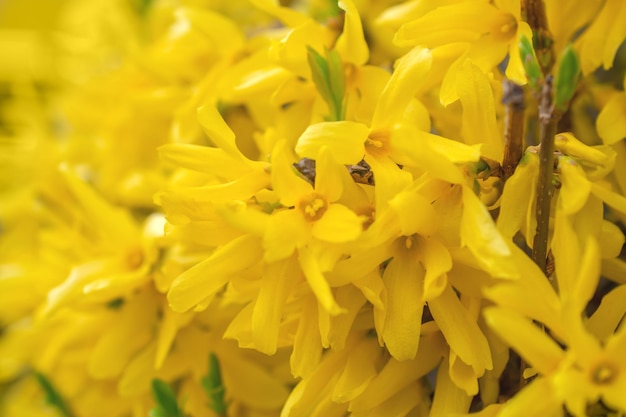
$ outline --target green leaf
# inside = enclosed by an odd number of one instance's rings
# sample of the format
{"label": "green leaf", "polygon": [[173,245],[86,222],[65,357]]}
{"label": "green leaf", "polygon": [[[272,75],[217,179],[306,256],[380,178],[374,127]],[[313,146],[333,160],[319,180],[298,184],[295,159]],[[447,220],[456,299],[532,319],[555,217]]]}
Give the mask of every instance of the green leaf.
{"label": "green leaf", "polygon": [[208,373],[201,381],[203,387],[209,398],[210,402],[209,406],[214,412],[220,416],[226,416],[227,406],[224,396],[225,396],[225,388],[222,382],[220,366],[217,357],[212,353],[209,354],[209,368]]}
{"label": "green leaf", "polygon": [[158,406],[150,412],[150,417],[182,417],[182,413],[178,405],[176,395],[169,385],[165,382],[159,379],[152,379],[152,394]]}
{"label": "green leaf", "polygon": [[556,93],[555,94],[555,107],[559,110],[563,111],[567,110],[568,105],[576,90],[580,73],[580,65],[578,57],[570,43],[565,49],[562,54],[555,84]]}
{"label": "green leaf", "polygon": [[543,79],[543,75],[535,54],[533,46],[531,42],[526,36],[522,36],[519,47],[521,57],[530,86],[534,89],[538,89]]}
{"label": "green leaf", "polygon": [[37,381],[44,392],[46,396],[46,402],[57,409],[62,417],[72,417],[72,413],[61,396],[52,383],[46,376],[41,373],[34,371],[34,375]]}
{"label": "green leaf", "polygon": [[329,121],[336,121],[344,119],[344,110],[345,78],[343,64],[339,55],[336,51],[326,50],[326,58],[309,46],[307,46],[307,58],[311,71],[313,81],[318,91],[328,106],[330,111]]}

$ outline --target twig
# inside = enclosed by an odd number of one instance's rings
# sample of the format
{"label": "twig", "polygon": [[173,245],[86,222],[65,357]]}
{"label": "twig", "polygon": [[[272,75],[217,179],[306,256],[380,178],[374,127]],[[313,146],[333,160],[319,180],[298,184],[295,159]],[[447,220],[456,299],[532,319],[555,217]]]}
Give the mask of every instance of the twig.
{"label": "twig", "polygon": [[536,208],[536,218],[537,222],[536,233],[533,242],[532,257],[536,264],[546,273],[546,266],[551,198],[553,193],[553,185],[552,185],[554,157],[554,138],[556,134],[556,126],[558,121],[559,115],[554,109],[552,101],[552,76],[547,76],[542,89],[539,109],[540,131],[540,165],[537,189]]}
{"label": "twig", "polygon": [[505,106],[505,143],[502,167],[503,171],[503,180],[508,179],[513,173],[523,154],[523,140],[525,117],[525,110],[524,91],[522,87],[509,80],[504,80],[503,85],[503,93],[502,102]]}

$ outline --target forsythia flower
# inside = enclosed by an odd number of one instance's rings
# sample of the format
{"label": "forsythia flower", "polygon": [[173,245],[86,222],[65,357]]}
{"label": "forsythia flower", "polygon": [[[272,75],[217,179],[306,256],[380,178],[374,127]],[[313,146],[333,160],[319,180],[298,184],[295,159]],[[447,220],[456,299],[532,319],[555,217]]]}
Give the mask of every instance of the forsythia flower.
{"label": "forsythia flower", "polygon": [[15,1],[0,11],[0,51],[12,59],[0,61],[0,412],[1,416],[132,417],[378,417],[618,415],[626,413],[626,327],[626,260],[623,249],[626,220],[626,103],[623,85],[626,8],[617,0],[603,2],[523,0],[437,0],[431,1],[301,0],[98,0],[62,2],[42,15]]}

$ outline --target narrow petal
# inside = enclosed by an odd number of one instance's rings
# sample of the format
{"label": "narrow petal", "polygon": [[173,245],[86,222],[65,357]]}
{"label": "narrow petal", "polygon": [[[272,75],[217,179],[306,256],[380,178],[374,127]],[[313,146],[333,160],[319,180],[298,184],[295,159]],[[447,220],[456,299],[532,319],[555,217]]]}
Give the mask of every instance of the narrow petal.
{"label": "narrow petal", "polygon": [[369,410],[381,404],[398,392],[426,374],[436,367],[440,362],[446,350],[445,343],[439,332],[426,335],[422,335],[419,345],[420,347],[415,359],[408,361],[401,361],[391,358],[379,373],[374,377],[365,391],[351,402],[350,407],[350,411],[357,412]]}
{"label": "narrow petal", "polygon": [[367,387],[369,383],[377,374],[376,363],[378,358],[381,354],[381,348],[374,339],[365,339],[352,349],[345,366],[333,390],[332,400],[336,402],[346,402],[351,400],[363,392]]}
{"label": "narrow petal", "polygon": [[252,317],[252,336],[254,341],[255,349],[266,354],[271,355],[275,353],[277,348],[277,344],[284,306],[290,292],[299,273],[297,263],[293,257],[273,263],[264,265],[263,274],[257,298],[255,302]]}
{"label": "narrow petal", "polygon": [[198,120],[209,139],[219,148],[223,150],[229,155],[234,158],[243,160],[245,158],[236,145],[235,137],[234,133],[224,120],[215,106],[211,105],[206,105],[198,108]]}
{"label": "narrow petal", "polygon": [[288,257],[293,254],[296,249],[303,246],[310,240],[311,234],[311,227],[303,217],[297,210],[283,210],[272,214],[267,223],[267,228],[263,237],[264,259],[269,264]]}
{"label": "narrow petal", "polygon": [[596,122],[598,133],[605,144],[613,144],[621,140],[626,137],[626,119],[624,116],[626,113],[626,93],[615,93],[602,108]]}
{"label": "narrow petal", "polygon": [[395,257],[386,267],[383,277],[387,294],[386,312],[383,335],[383,339],[391,355],[399,361],[414,359],[417,352],[420,338],[421,322],[424,305],[423,290],[424,268],[414,259],[405,255]]}
{"label": "narrow petal", "polygon": [[291,371],[294,377],[301,377],[306,378],[314,372],[322,356],[322,343],[318,323],[318,305],[320,302],[313,297],[308,297],[303,303],[298,326],[293,343],[293,349],[290,359]]}
{"label": "narrow petal", "polygon": [[408,236],[415,234],[428,237],[434,234],[438,228],[442,220],[429,200],[424,196],[414,191],[406,191],[398,193],[389,202],[390,209],[394,211],[396,214],[400,228],[399,232],[403,235]]}
{"label": "narrow petal", "polygon": [[622,213],[626,213],[626,197],[623,196],[611,191],[604,187],[595,183],[592,183],[592,193],[605,202],[609,206]]}
{"label": "narrow petal", "polygon": [[372,129],[387,127],[391,126],[398,114],[404,112],[412,98],[413,98],[430,69],[432,62],[432,57],[429,50],[421,47],[414,48],[397,61],[392,75],[380,97],[373,116],[372,125]]}
{"label": "narrow petal", "polygon": [[344,311],[336,302],[326,279],[322,273],[313,252],[307,248],[301,248],[299,251],[299,256],[298,258],[300,265],[309,285],[316,296],[321,306],[332,315],[336,315],[340,314]]}
{"label": "narrow petal", "polygon": [[539,159],[537,154],[526,153],[516,168],[514,173],[506,182],[501,199],[500,212],[497,222],[498,230],[506,237],[510,239],[520,230],[529,210],[532,210],[533,206],[531,198],[538,172],[539,164]]}
{"label": "narrow petal", "polygon": [[[565,358],[565,354],[555,342],[551,339],[538,327],[529,320],[514,312],[500,308],[493,307],[489,307],[484,310],[484,314],[487,324],[506,342],[514,349],[534,368],[541,374],[547,375],[554,371]],[[527,343],[530,339],[534,343]]]}
{"label": "narrow petal", "polygon": [[601,341],[605,340],[614,333],[626,313],[626,303],[623,302],[626,300],[626,285],[619,285],[603,297],[599,306],[587,322],[587,327],[589,331]]}
{"label": "narrow petal", "polygon": [[469,187],[463,187],[463,201],[464,209],[461,221],[461,237],[463,244],[467,246],[481,264],[490,272],[494,275],[501,278],[513,278],[518,276],[518,272],[515,266],[511,261],[511,252],[507,244],[497,229],[491,216],[486,208],[483,204]]}
{"label": "narrow petal", "polygon": [[335,160],[328,147],[323,146],[318,154],[315,167],[316,171],[315,182],[315,191],[323,196],[330,202],[336,202],[341,197],[343,190],[343,181],[346,175],[346,170],[344,165],[339,163]]}
{"label": "narrow petal", "polygon": [[353,241],[358,238],[362,231],[362,227],[363,219],[351,210],[340,204],[330,204],[328,208],[321,218],[313,224],[312,231],[312,235],[316,238],[326,242],[330,242],[337,243]]}
{"label": "narrow petal", "polygon": [[443,334],[451,349],[454,350],[461,360],[472,367],[477,376],[482,376],[485,370],[493,368],[489,346],[486,338],[480,329],[476,321],[470,317],[468,310],[464,307],[456,295],[452,287],[448,286],[438,298],[429,301],[429,307],[433,317]]}
{"label": "narrow petal", "polygon": [[222,149],[190,144],[171,143],[162,146],[158,148],[160,159],[165,163],[209,174],[227,178],[231,180],[245,174],[251,167],[239,158],[234,158]]}
{"label": "narrow petal", "polygon": [[287,207],[292,207],[297,205],[301,198],[313,192],[313,187],[307,181],[296,174],[295,169],[292,165],[292,161],[289,155],[285,141],[280,141],[274,148],[272,155],[271,180],[273,188],[278,195],[282,204]]}
{"label": "narrow petal", "polygon": [[562,406],[562,402],[556,395],[549,381],[544,378],[537,378],[529,385],[517,394],[502,407],[498,417],[519,417],[532,416],[559,417],[563,416]]}
{"label": "narrow petal", "polygon": [[427,239],[421,238],[419,242],[419,255],[426,272],[424,280],[424,300],[430,300],[436,298],[443,292],[447,284],[447,280],[446,273],[452,269],[452,258],[447,248],[435,238]]}
{"label": "narrow petal", "polygon": [[494,97],[488,77],[476,66],[468,58],[463,64],[457,76],[457,90],[463,110],[462,117],[462,133],[464,142],[470,145],[482,144],[482,155],[495,160],[502,160],[503,148],[503,141],[500,135],[496,120]]}
{"label": "narrow petal", "polygon": [[437,371],[436,384],[434,391],[433,401],[429,416],[432,417],[444,417],[452,415],[456,413],[466,413],[469,409],[472,397],[467,395],[465,391],[457,386],[450,377],[449,371],[448,358],[446,358]]}
{"label": "narrow petal", "polygon": [[364,65],[369,60],[369,49],[364,36],[361,20],[356,6],[352,0],[339,0],[338,5],[345,13],[345,18],[343,31],[336,42],[335,48],[340,54],[345,62],[360,66]]}
{"label": "narrow petal", "polygon": [[[262,254],[261,242],[256,237],[249,235],[244,235],[215,250],[210,257],[189,269],[175,279],[168,293],[168,299],[173,310],[179,312],[187,311],[206,298],[212,296],[226,284],[231,276],[254,265],[261,260]],[[237,258],[237,262],[232,261]]]}
{"label": "narrow petal", "polygon": [[330,152],[337,162],[344,164],[357,164],[363,157],[365,152],[364,148],[364,144],[369,134],[370,130],[367,125],[360,123],[348,121],[339,121],[335,122],[326,122],[313,124],[307,127],[298,140],[295,150],[299,156],[317,160],[320,151],[323,146],[328,146]]}

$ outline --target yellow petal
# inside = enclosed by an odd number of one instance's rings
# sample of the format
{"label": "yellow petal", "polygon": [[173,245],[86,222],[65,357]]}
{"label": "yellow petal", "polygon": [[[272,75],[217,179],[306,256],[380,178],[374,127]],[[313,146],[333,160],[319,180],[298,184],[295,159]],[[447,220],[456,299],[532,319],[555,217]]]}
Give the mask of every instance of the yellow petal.
{"label": "yellow petal", "polygon": [[340,121],[336,122],[327,122],[312,124],[304,131],[298,140],[295,150],[299,156],[318,160],[320,150],[324,146],[328,146],[330,153],[337,162],[344,164],[357,164],[363,157],[365,152],[364,145],[370,131],[369,127],[363,124],[349,121]]}
{"label": "yellow petal", "polygon": [[516,168],[514,173],[507,181],[505,185],[501,200],[500,213],[497,220],[497,226],[499,231],[506,237],[510,239],[520,230],[525,219],[528,214],[533,208],[532,197],[539,168],[539,159],[537,154],[526,153]]}
{"label": "yellow petal", "polygon": [[369,55],[369,49],[364,37],[361,20],[357,8],[352,0],[339,0],[338,5],[341,9],[345,11],[345,17],[343,32],[336,41],[335,50],[339,52],[345,62],[359,66],[363,65],[368,61]]}
{"label": "yellow petal", "polygon": [[419,345],[419,350],[415,359],[408,361],[401,361],[391,358],[379,373],[374,377],[365,391],[351,402],[350,406],[350,410],[354,412],[367,411],[381,404],[403,389],[435,368],[440,361],[446,350],[445,343],[439,332],[426,335],[422,335]]}
{"label": "yellow petal", "polygon": [[238,351],[233,349],[220,349],[217,356],[219,360],[224,384],[228,391],[228,396],[234,398],[255,409],[268,410],[275,410],[281,406],[287,397],[288,391],[282,381],[270,372],[262,364],[248,359]]}
{"label": "yellow petal", "polygon": [[419,47],[414,48],[397,61],[392,75],[384,89],[380,97],[373,116],[372,123],[372,129],[387,127],[391,127],[393,121],[398,117],[398,113],[404,112],[413,98],[425,77],[430,69],[432,62],[432,57],[429,50]]}
{"label": "yellow petal", "polygon": [[[507,343],[514,349],[534,368],[541,374],[547,375],[554,371],[565,358],[565,354],[557,344],[551,339],[538,327],[529,320],[516,313],[502,308],[489,307],[484,310],[484,314],[487,324]],[[527,343],[530,339],[534,343]]]}
{"label": "yellow petal", "polygon": [[209,139],[219,148],[232,157],[243,160],[245,158],[239,150],[236,144],[234,133],[224,120],[215,106],[211,105],[208,105],[198,108],[198,120]]}
{"label": "yellow petal", "polygon": [[308,297],[302,303],[302,309],[298,326],[294,340],[292,353],[290,359],[291,371],[294,377],[301,377],[305,378],[314,373],[321,358],[322,350],[322,343],[318,323],[317,314],[319,302],[313,297]]}
{"label": "yellow petal", "polygon": [[351,400],[363,392],[367,387],[371,379],[377,375],[376,362],[377,358],[381,355],[381,348],[374,339],[363,339],[358,345],[351,349],[351,353],[348,358],[346,365],[333,390],[332,400],[336,402],[346,402]]}
{"label": "yellow petal", "polygon": [[375,195],[376,212],[380,213],[387,205],[389,201],[399,192],[410,185],[412,178],[410,173],[402,169],[393,161],[387,157],[371,157],[367,154],[365,160],[370,166],[376,182]]}
{"label": "yellow petal", "polygon": [[609,206],[623,213],[626,213],[626,197],[623,196],[611,191],[604,187],[595,183],[592,183],[592,193],[601,199]]}
{"label": "yellow petal", "polygon": [[363,219],[345,206],[338,204],[331,204],[321,218],[314,223],[312,229],[312,235],[316,238],[323,241],[337,243],[353,241],[358,238],[362,231],[362,227]]}
{"label": "yellow petal", "polygon": [[536,378],[533,382],[513,397],[513,398],[503,405],[498,417],[542,416],[549,417],[559,417],[563,416],[562,405],[561,399],[557,397],[548,379],[542,378]]}
{"label": "yellow petal", "polygon": [[446,358],[437,371],[436,384],[434,391],[434,396],[432,405],[429,416],[434,417],[443,417],[452,415],[456,413],[463,413],[468,412],[472,397],[467,395],[463,390],[455,385],[450,377],[449,371],[448,358]]}
{"label": "yellow petal", "polygon": [[599,306],[587,322],[587,328],[595,337],[601,341],[605,340],[614,333],[626,313],[626,303],[622,302],[626,299],[626,285],[620,285],[603,296]]}
{"label": "yellow petal", "polygon": [[612,23],[626,21],[626,4],[619,0],[609,0],[604,3],[604,6],[581,38],[581,64],[584,74],[589,74],[601,64],[605,70],[612,67],[615,55],[620,45],[626,37],[626,27],[623,25],[616,25]]}
{"label": "yellow petal", "polygon": [[519,85],[525,85],[527,82],[527,78],[519,48],[519,41],[523,35],[528,39],[531,40],[533,35],[530,27],[527,22],[521,21],[518,16],[517,26],[518,24],[517,34],[516,38],[509,43],[509,48],[508,53],[509,61],[505,73],[508,79]]}
{"label": "yellow petal", "polygon": [[297,210],[282,210],[271,215],[267,223],[267,228],[263,237],[264,259],[267,263],[272,263],[290,256],[296,249],[305,245],[309,240],[311,236],[311,227]]}
{"label": "yellow petal", "polygon": [[383,335],[383,339],[392,357],[400,361],[414,359],[417,352],[420,338],[421,322],[424,304],[423,291],[424,268],[415,260],[404,254],[393,258],[384,271],[383,278],[387,292],[386,312]]}
{"label": "yellow petal", "polygon": [[[174,311],[182,312],[188,310],[208,297],[212,296],[226,284],[232,275],[250,267],[260,261],[262,254],[262,249],[259,239],[250,235],[244,235],[215,250],[210,257],[189,269],[175,279],[168,293],[168,298],[170,305]],[[237,258],[237,262],[232,261]]]}
{"label": "yellow petal", "polygon": [[326,279],[321,271],[314,253],[309,248],[300,248],[299,253],[298,260],[309,285],[317,298],[321,306],[332,315],[337,315],[343,313],[344,311],[336,302]]}
{"label": "yellow petal", "polygon": [[451,286],[448,286],[438,298],[429,301],[429,307],[432,315],[447,341],[451,349],[453,349],[462,361],[471,366],[477,376],[482,376],[485,370],[493,368],[489,346],[486,338],[478,326],[477,322],[471,317],[468,311],[461,303]]}
{"label": "yellow petal", "polygon": [[567,215],[575,213],[581,210],[588,198],[591,190],[591,183],[587,179],[585,174],[580,165],[570,158],[562,157],[560,160],[559,167],[561,174],[561,182],[562,186],[560,190],[559,201],[559,206],[563,211]]}
{"label": "yellow petal", "polygon": [[346,313],[332,318],[328,334],[328,341],[331,348],[337,350],[343,349],[350,334],[356,317],[360,313],[362,308],[366,301],[365,297],[362,293],[356,286],[348,285],[341,287],[336,290],[336,299],[339,305],[345,306]]}
{"label": "yellow petal", "polygon": [[462,133],[464,142],[470,145],[483,144],[482,154],[487,157],[498,161],[502,159],[503,149],[502,142],[496,120],[494,97],[489,81],[486,75],[468,59],[462,65],[457,77],[457,90],[463,110],[462,117]]}
{"label": "yellow petal", "polygon": [[626,137],[626,118],[623,116],[626,115],[626,93],[615,93],[604,106],[600,112],[596,121],[598,133],[603,140],[604,143],[609,145],[617,142]]}
{"label": "yellow petal", "polygon": [[328,148],[325,146],[320,149],[315,166],[316,171],[315,182],[315,191],[326,198],[330,202],[336,202],[341,197],[343,190],[343,182],[346,178],[346,170],[344,166],[336,161]]}
{"label": "yellow petal", "polygon": [[293,160],[290,158],[285,141],[280,141],[274,148],[272,155],[271,179],[273,188],[279,196],[281,203],[287,207],[291,207],[296,206],[302,197],[313,192],[313,187],[304,179],[295,173],[295,169],[292,165]]}
{"label": "yellow petal", "polygon": [[419,255],[426,272],[424,280],[424,299],[428,300],[436,298],[443,292],[447,285],[447,280],[446,273],[452,269],[452,259],[448,250],[444,245],[435,238],[427,239],[421,238],[419,241]]}
{"label": "yellow petal", "polygon": [[284,305],[296,279],[299,273],[298,266],[293,257],[273,263],[264,265],[263,274],[258,296],[255,302],[252,317],[252,335],[254,342],[255,349],[266,354],[271,355],[276,353],[278,337]]}
{"label": "yellow petal", "polygon": [[366,415],[369,417],[403,417],[411,414],[411,411],[417,407],[420,403],[424,404],[427,400],[429,396],[422,384],[414,383],[404,388],[396,393],[390,398],[372,410]]}
{"label": "yellow petal", "polygon": [[498,277],[503,278],[513,278],[518,276],[518,271],[511,261],[511,251],[496,227],[491,216],[483,204],[469,187],[463,187],[463,201],[464,209],[461,221],[461,237],[463,244],[467,246],[477,259],[489,272]]}
{"label": "yellow petal", "polygon": [[189,144],[175,143],[169,143],[158,148],[159,155],[162,161],[166,163],[205,173],[227,178],[231,180],[246,173],[251,167],[238,158],[234,158],[222,149]]}
{"label": "yellow petal", "polygon": [[478,382],[477,377],[472,368],[472,367],[466,364],[451,350],[449,358],[449,377],[456,386],[464,391],[467,396],[475,396],[478,392]]}
{"label": "yellow petal", "polygon": [[429,200],[422,195],[414,191],[405,191],[397,194],[389,203],[390,209],[396,213],[400,228],[399,232],[403,235],[408,236],[416,233],[420,235],[428,237],[434,234],[439,226],[441,219]]}

